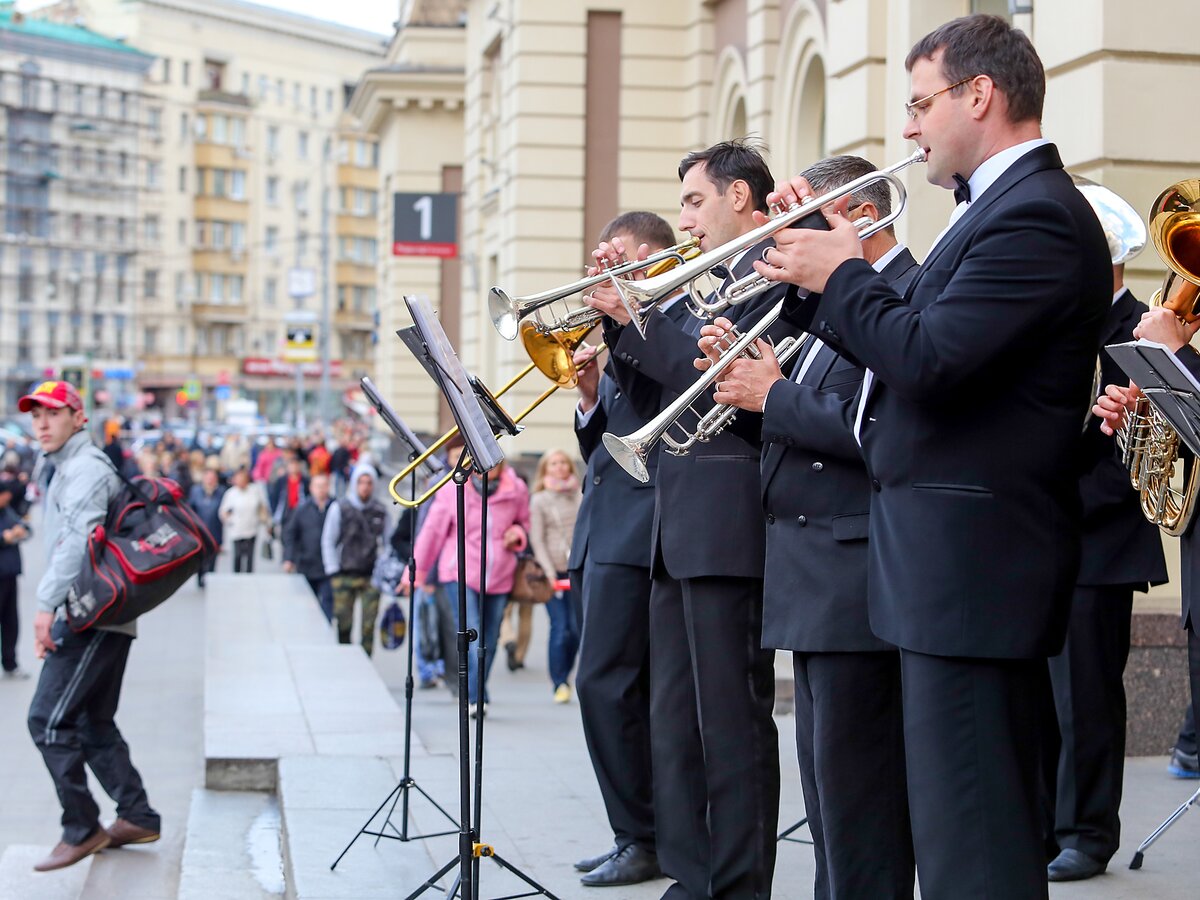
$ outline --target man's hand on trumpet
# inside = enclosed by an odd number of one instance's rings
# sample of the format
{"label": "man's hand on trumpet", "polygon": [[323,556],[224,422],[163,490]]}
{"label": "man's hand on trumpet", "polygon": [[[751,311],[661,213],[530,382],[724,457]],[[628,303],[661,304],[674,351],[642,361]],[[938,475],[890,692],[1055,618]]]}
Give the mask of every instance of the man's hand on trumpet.
{"label": "man's hand on trumpet", "polygon": [[1131,382],[1128,387],[1111,384],[1106,386],[1105,392],[1098,397],[1092,411],[1101,421],[1100,427],[1102,432],[1110,436],[1117,430],[1125,426],[1128,414],[1132,413],[1138,398],[1143,394],[1135,383]]}
{"label": "man's hand on trumpet", "polygon": [[[583,296],[588,306],[599,310],[622,326],[630,323],[631,317],[616,288],[610,282],[601,284]],[[620,236],[614,236],[610,242],[602,242],[592,254],[596,264],[587,270],[588,277],[602,273],[605,268],[611,268],[627,261],[626,249]],[[649,246],[643,243],[637,250],[636,260],[644,260],[650,255]],[[625,277],[641,278],[645,275],[639,270]]]}
{"label": "man's hand on trumpet", "polygon": [[[714,400],[718,404],[728,404],[751,412],[761,412],[770,389],[783,376],[772,345],[760,338],[755,344],[761,359],[740,358],[726,368],[715,386]],[[696,368],[704,371],[721,358],[722,350],[736,341],[736,335],[730,333],[733,327],[731,321],[724,317],[719,317],[711,323],[702,327],[698,344],[703,357],[695,361]]]}
{"label": "man's hand on trumpet", "polygon": [[[814,293],[823,292],[828,279],[839,266],[848,259],[863,258],[862,242],[857,228],[846,216],[853,197],[847,195],[821,209],[830,227],[828,232],[805,228],[783,228],[774,235],[775,247],[765,251],[764,260],[755,261],[754,266],[757,273],[772,281],[793,283]],[[815,195],[805,178],[797,177],[790,181],[777,183],[775,191],[767,195],[768,205],[786,207],[812,199]],[[755,221],[760,225],[770,220],[768,216],[755,211]]]}
{"label": "man's hand on trumpet", "polygon": [[1144,313],[1139,323],[1135,328],[1133,334],[1135,338],[1148,340],[1165,345],[1172,352],[1176,352],[1188,343],[1200,328],[1200,320],[1189,324],[1182,322],[1173,311],[1157,306]]}
{"label": "man's hand on trumpet", "polygon": [[578,381],[576,386],[580,395],[580,410],[585,413],[595,406],[598,401],[598,388],[600,373],[600,366],[597,358],[602,348],[585,345],[577,349],[573,356],[573,362],[576,368]]}

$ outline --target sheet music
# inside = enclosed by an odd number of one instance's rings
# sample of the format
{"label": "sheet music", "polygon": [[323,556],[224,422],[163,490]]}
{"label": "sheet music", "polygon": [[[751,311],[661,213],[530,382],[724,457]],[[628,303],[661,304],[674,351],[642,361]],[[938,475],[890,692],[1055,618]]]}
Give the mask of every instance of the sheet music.
{"label": "sheet music", "polygon": [[1111,357],[1143,392],[1151,403],[1171,424],[1191,451],[1200,457],[1200,383],[1167,346],[1142,339],[1126,343],[1110,345],[1105,348]]}
{"label": "sheet music", "polygon": [[405,296],[404,300],[414,321],[415,333],[406,328],[398,333],[411,350],[419,342],[420,350],[414,351],[446,397],[476,471],[485,471],[499,464],[505,457],[478,402],[466,371],[445,334],[427,298],[422,296]]}

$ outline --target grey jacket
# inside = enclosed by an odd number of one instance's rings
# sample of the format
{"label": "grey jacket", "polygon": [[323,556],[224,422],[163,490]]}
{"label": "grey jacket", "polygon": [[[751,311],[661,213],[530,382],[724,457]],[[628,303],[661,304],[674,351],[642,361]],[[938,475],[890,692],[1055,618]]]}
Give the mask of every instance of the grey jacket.
{"label": "grey jacket", "polygon": [[[37,604],[39,611],[64,613],[59,611],[64,604],[70,587],[85,564],[87,539],[94,527],[104,521],[110,502],[121,487],[121,482],[106,455],[94,444],[86,431],[80,431],[69,438],[59,450],[46,456],[56,466],[46,496],[42,528],[45,539],[46,567],[37,589]],[[104,627],[103,629],[135,636],[136,624],[132,622],[125,625]]]}

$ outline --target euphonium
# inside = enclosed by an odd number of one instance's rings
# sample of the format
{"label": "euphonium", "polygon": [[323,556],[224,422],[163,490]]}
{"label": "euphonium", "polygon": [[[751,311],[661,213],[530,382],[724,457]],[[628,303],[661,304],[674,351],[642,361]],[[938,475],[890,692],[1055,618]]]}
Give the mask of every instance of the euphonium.
{"label": "euphonium", "polygon": [[[1200,467],[1194,459],[1182,467],[1183,489],[1171,486],[1179,458],[1180,437],[1168,421],[1155,409],[1150,400],[1143,396],[1137,400],[1134,410],[1116,436],[1134,488],[1139,492],[1142,511],[1148,520],[1175,537],[1186,531],[1193,514],[1200,485]],[[1160,194],[1150,212],[1150,237],[1159,255],[1169,268],[1162,287],[1151,299],[1151,305],[1170,309],[1184,322],[1194,322],[1200,314],[1200,178],[1175,183]]]}

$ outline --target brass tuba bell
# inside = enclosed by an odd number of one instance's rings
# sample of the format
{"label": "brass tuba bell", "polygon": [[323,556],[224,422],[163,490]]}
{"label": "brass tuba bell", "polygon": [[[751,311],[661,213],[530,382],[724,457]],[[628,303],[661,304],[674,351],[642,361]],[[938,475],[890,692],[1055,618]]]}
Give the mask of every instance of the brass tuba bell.
{"label": "brass tuba bell", "polygon": [[[1179,457],[1180,437],[1146,397],[1140,397],[1127,423],[1117,436],[1133,487],[1139,492],[1142,510],[1146,518],[1174,537],[1186,531],[1193,515],[1200,486],[1200,467],[1194,459],[1183,463],[1182,488],[1172,485]],[[1160,257],[1169,269],[1162,286],[1151,299],[1150,304],[1172,310],[1183,322],[1193,322],[1200,318],[1200,179],[1189,179],[1170,186],[1157,197],[1149,215],[1149,236]]]}

